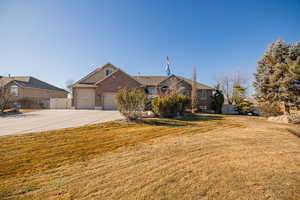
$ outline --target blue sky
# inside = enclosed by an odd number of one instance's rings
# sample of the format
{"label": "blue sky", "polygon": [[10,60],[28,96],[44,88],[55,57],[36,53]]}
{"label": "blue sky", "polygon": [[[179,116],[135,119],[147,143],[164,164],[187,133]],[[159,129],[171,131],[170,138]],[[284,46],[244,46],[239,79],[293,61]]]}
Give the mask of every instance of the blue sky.
{"label": "blue sky", "polygon": [[241,71],[250,76],[255,70],[257,61],[261,56],[268,45],[277,39],[283,39],[290,44],[300,40],[300,0],[257,0],[241,1],[221,0],[217,1],[209,0],[177,0],[80,0],[35,0],[0,0],[0,75],[30,75],[64,88],[68,79],[78,80],[96,68],[110,62],[130,74],[135,75],[165,75],[164,66],[166,55],[171,59],[171,69],[174,74],[191,77],[193,65],[197,67],[198,75],[198,81],[210,85],[214,85],[214,78],[226,72]]}

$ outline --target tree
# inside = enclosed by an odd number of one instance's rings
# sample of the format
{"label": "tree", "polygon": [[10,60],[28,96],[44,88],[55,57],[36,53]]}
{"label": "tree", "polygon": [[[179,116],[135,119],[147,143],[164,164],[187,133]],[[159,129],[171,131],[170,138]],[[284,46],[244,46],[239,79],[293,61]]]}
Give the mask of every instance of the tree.
{"label": "tree", "polygon": [[237,84],[233,86],[232,102],[233,103],[236,105],[242,102],[242,100],[243,102],[246,96],[246,88],[238,84]]}
{"label": "tree", "polygon": [[217,83],[220,87],[223,92],[223,93],[227,100],[228,104],[233,104],[234,87],[237,85],[243,86],[246,85],[246,81],[247,83],[245,76],[240,72],[239,71],[232,73],[228,74],[224,74],[216,78]]}
{"label": "tree", "polygon": [[9,87],[2,85],[0,85],[0,112],[3,113],[5,109],[7,109],[14,103],[14,99],[10,92]]}
{"label": "tree", "polygon": [[198,100],[197,87],[197,76],[196,67],[194,67],[193,70],[193,75],[192,90],[191,98],[192,100],[192,113],[195,113],[197,111],[198,107],[198,102],[199,104]]}
{"label": "tree", "polygon": [[254,74],[255,78],[253,85],[255,89],[256,93],[256,98],[260,103],[277,104],[283,103],[285,109],[285,113],[290,114],[290,106],[296,106],[299,102],[300,90],[300,86],[298,83],[300,79],[300,42],[293,44],[286,44],[283,40],[278,40],[271,44],[263,56],[258,62],[257,67],[257,72]]}
{"label": "tree", "polygon": [[217,85],[215,89],[215,91],[213,95],[213,103],[212,101],[213,108],[217,114],[222,114],[222,109],[224,102],[224,96],[220,88],[220,85]]}
{"label": "tree", "polygon": [[246,96],[247,88],[238,84],[237,84],[235,85],[234,86],[233,95],[232,99],[235,106],[235,110],[240,114],[247,114],[252,112],[253,110],[253,103],[250,103],[252,102],[246,100]]}

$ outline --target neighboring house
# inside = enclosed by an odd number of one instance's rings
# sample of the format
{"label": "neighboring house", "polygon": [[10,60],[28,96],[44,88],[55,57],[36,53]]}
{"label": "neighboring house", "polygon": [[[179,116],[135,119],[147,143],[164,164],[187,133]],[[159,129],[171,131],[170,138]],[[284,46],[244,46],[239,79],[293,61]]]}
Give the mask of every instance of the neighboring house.
{"label": "neighboring house", "polygon": [[4,86],[9,88],[10,93],[17,102],[23,108],[49,108],[50,98],[67,98],[68,92],[63,89],[59,88],[37,79],[33,77],[27,76],[5,77],[0,76],[0,86]]}
{"label": "neighboring house", "polygon": [[[72,90],[73,100],[73,105],[75,109],[96,109],[113,110],[117,109],[115,98],[117,92],[121,89],[125,88],[129,89],[140,88],[145,88],[149,96],[158,96],[160,92],[165,92],[175,87],[177,92],[183,94],[190,95],[192,87],[192,80],[182,77],[173,75],[169,76],[131,76],[109,63],[89,74],[75,83],[69,86]],[[205,110],[210,109],[211,101],[212,101],[211,97],[214,89],[208,86],[198,83],[197,84],[199,99],[199,108]]]}

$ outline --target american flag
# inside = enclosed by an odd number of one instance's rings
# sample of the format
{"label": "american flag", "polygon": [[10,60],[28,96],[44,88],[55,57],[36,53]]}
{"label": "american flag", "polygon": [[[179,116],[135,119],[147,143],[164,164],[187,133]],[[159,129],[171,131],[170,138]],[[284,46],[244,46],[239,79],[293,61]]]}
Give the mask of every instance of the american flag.
{"label": "american flag", "polygon": [[167,76],[170,76],[171,75],[170,64],[171,64],[169,59],[167,55],[166,64],[165,70],[167,74]]}

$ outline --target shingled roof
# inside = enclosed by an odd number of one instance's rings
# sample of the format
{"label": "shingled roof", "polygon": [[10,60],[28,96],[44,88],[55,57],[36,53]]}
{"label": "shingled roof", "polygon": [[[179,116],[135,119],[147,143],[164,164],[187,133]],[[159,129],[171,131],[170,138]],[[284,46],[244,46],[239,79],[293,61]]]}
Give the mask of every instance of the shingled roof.
{"label": "shingled roof", "polygon": [[167,76],[132,76],[132,77],[143,85],[148,86],[156,86],[161,82],[167,78],[169,77]]}
{"label": "shingled roof", "polygon": [[17,83],[19,86],[23,87],[32,88],[36,88],[50,90],[54,90],[65,91],[65,90],[52,85],[42,81],[30,76],[19,76],[15,77],[4,77],[0,78],[0,85],[5,85],[13,81]]}
{"label": "shingled roof", "polygon": [[[132,76],[132,77],[143,85],[148,86],[155,86],[159,85],[162,81],[166,80],[169,76]],[[203,84],[197,82],[197,85],[198,89],[207,89],[212,90],[213,88]],[[184,77],[179,76],[175,76],[187,82],[188,82],[191,86],[193,81]]]}

